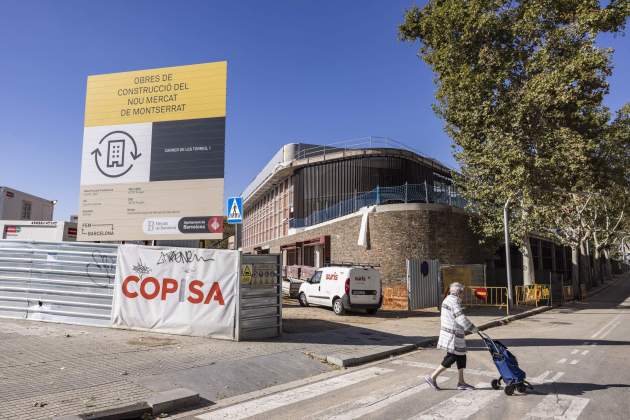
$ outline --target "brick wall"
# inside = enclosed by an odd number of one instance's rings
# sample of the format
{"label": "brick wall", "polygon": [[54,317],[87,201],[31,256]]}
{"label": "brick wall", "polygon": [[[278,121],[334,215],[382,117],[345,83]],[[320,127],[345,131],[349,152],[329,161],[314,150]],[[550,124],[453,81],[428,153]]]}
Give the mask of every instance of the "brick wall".
{"label": "brick wall", "polygon": [[443,264],[484,263],[477,236],[472,233],[469,224],[469,216],[463,210],[444,205],[428,204],[384,205],[377,207],[377,212],[369,214],[369,246],[368,250],[357,245],[361,216],[357,215],[336,220],[313,229],[288,236],[268,243],[271,253],[280,252],[280,246],[310,239],[329,234],[331,245],[331,261],[349,261],[359,263],[381,264],[379,270],[385,284],[405,281],[406,270],[405,259],[437,259]]}

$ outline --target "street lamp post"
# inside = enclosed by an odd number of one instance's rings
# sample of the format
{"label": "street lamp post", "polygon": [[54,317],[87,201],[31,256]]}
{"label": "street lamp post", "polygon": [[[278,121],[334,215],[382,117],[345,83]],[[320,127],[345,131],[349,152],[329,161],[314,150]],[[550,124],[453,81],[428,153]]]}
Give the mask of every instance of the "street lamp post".
{"label": "street lamp post", "polygon": [[510,246],[508,214],[509,210],[508,209],[511,197],[506,200],[503,211],[504,225],[504,231],[506,259],[506,271],[507,279],[508,297],[507,310],[508,316],[513,305],[512,292],[512,282],[511,263]]}
{"label": "street lamp post", "polygon": [[622,236],[621,245],[622,260],[625,264],[627,261],[627,257],[628,253],[626,251],[625,239],[630,238],[630,235],[627,235],[623,237]]}
{"label": "street lamp post", "polygon": [[58,202],[58,200],[52,200],[50,201],[51,205],[51,220],[55,219],[54,218],[54,210],[55,206]]}

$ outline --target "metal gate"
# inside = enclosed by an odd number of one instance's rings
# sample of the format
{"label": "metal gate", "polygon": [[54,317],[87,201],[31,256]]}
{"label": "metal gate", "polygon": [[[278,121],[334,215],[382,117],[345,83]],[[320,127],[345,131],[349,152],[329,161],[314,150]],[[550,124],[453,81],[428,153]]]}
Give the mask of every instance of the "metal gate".
{"label": "metal gate", "polygon": [[280,256],[276,254],[268,254],[264,255],[241,255],[241,266],[237,323],[237,330],[236,334],[237,340],[255,340],[280,336],[282,332],[282,288],[280,272]]}
{"label": "metal gate", "polygon": [[110,325],[112,297],[116,264],[117,245],[96,244],[90,243],[18,241],[0,240],[0,317],[71,323],[85,325]]}
{"label": "metal gate", "polygon": [[441,290],[440,265],[438,260],[406,260],[408,297],[409,301],[408,308],[412,310],[433,307],[438,307],[441,303]]}

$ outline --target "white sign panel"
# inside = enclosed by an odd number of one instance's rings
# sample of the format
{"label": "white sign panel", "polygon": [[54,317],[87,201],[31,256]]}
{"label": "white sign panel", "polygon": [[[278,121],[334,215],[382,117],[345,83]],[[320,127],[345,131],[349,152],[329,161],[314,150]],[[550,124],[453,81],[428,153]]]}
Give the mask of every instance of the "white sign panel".
{"label": "white sign panel", "polygon": [[152,123],[141,123],[139,124],[88,127],[84,128],[84,139],[82,161],[81,185],[146,182],[150,181],[151,144],[152,134]]}
{"label": "white sign panel", "polygon": [[133,245],[121,245],[118,249],[118,255],[112,315],[112,325],[117,327],[146,330],[168,333],[230,339],[235,339],[235,323],[238,287],[239,253],[235,251],[186,248],[158,248]]}

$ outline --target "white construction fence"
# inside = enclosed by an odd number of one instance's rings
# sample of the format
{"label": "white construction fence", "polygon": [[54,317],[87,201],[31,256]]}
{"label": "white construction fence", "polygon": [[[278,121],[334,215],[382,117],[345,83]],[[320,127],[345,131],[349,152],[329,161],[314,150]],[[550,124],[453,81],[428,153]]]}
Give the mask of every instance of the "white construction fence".
{"label": "white construction fence", "polygon": [[185,248],[57,242],[11,241],[2,240],[0,244],[0,317],[144,330],[166,333],[203,336],[235,340],[268,338],[280,335],[282,329],[280,267],[279,255],[242,255],[237,251]]}

